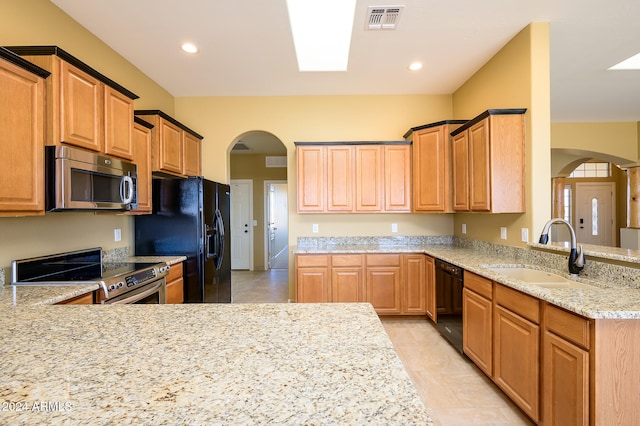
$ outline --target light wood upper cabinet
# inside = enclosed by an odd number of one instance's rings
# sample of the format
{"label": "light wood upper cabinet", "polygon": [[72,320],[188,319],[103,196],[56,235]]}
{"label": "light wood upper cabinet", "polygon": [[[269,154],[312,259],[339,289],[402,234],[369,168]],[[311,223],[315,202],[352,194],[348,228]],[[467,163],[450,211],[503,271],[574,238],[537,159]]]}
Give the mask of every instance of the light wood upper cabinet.
{"label": "light wood upper cabinet", "polygon": [[201,176],[201,140],[188,132],[183,132],[184,162],[184,174],[188,176]]}
{"label": "light wood upper cabinet", "polygon": [[170,116],[159,110],[135,110],[135,115],[153,125],[151,141],[152,163],[152,171],[179,176],[190,176],[201,175],[201,146],[202,137]]}
{"label": "light wood upper cabinet", "polygon": [[308,145],[306,146],[299,146],[296,153],[297,163],[297,210],[301,213],[323,213],[326,209],[326,194],[325,190],[326,182],[326,147],[317,145]]}
{"label": "light wood upper cabinet", "polygon": [[524,174],[525,165],[524,152],[524,109],[508,109],[506,110],[488,110],[451,133],[452,138],[454,193],[454,210],[459,211],[483,211],[497,213],[525,213]]}
{"label": "light wood upper cabinet", "polygon": [[369,213],[410,212],[411,170],[411,148],[408,142],[403,141],[399,143],[363,143],[359,142],[345,143],[297,143],[297,208],[299,213]]}
{"label": "light wood upper cabinet", "polygon": [[452,200],[453,196],[450,133],[467,120],[450,120],[430,124],[410,129],[403,137],[411,139],[413,152],[412,183],[412,212],[453,212]]}
{"label": "light wood upper cabinet", "polygon": [[129,212],[137,214],[152,212],[152,177],[151,154],[151,130],[153,126],[136,117],[133,128],[133,161],[137,166],[137,193],[138,209]]}
{"label": "light wood upper cabinet", "polygon": [[354,190],[355,162],[355,155],[354,146],[346,145],[326,146],[327,169],[326,173],[327,179],[326,187],[327,191],[327,197],[326,204],[328,212],[349,212],[354,210]]}
{"label": "light wood upper cabinet", "polygon": [[68,144],[96,152],[129,160],[133,158],[132,136],[133,118],[133,102],[137,96],[58,47],[54,46],[21,46],[9,48],[28,60],[50,72],[51,75],[46,84],[46,94],[47,98],[45,144],[50,145]]}
{"label": "light wood upper cabinet", "polygon": [[385,174],[384,179],[384,210],[388,212],[411,212],[411,187],[412,153],[410,145],[386,145],[384,148],[384,170]]}
{"label": "light wood upper cabinet", "polygon": [[383,208],[384,184],[384,167],[383,146],[379,145],[358,145],[356,148],[356,184],[355,188],[356,196],[356,212],[381,212]]}
{"label": "light wood upper cabinet", "polygon": [[33,66],[10,52],[0,49],[0,157],[3,165],[0,169],[0,215],[25,215],[44,214],[44,121],[45,79],[49,73]]}
{"label": "light wood upper cabinet", "polygon": [[[51,57],[53,63],[53,69],[59,68],[60,96],[57,103],[59,110],[59,120],[60,138],[48,142],[55,144],[62,142],[99,152],[103,152],[103,129],[104,111],[103,104],[104,88],[102,83],[97,79],[56,57]],[[51,82],[56,81],[56,72],[54,70]]]}
{"label": "light wood upper cabinet", "polygon": [[133,101],[119,92],[108,86],[104,85],[104,116],[105,120],[104,124],[105,134],[104,140],[105,142],[104,151],[107,155],[111,155],[132,160],[134,156],[132,137],[133,133],[134,111]]}

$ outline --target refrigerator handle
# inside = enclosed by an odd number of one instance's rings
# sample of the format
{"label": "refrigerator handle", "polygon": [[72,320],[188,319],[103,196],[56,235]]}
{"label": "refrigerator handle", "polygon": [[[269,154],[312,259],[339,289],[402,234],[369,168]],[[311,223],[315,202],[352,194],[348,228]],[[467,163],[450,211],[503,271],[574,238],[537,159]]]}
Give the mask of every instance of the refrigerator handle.
{"label": "refrigerator handle", "polygon": [[220,269],[222,265],[224,256],[224,236],[225,238],[224,229],[224,222],[221,214],[219,210],[216,210],[215,215],[216,226],[215,227],[215,238],[214,242],[215,246],[215,263],[216,269]]}

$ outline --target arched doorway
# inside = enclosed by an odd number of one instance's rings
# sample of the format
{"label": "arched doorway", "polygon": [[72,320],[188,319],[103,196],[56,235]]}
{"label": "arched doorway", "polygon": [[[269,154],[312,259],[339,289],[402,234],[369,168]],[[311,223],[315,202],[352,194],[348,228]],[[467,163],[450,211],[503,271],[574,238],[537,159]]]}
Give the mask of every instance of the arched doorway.
{"label": "arched doorway", "polygon": [[[286,203],[287,163],[287,150],[283,143],[274,135],[265,131],[256,130],[244,133],[236,138],[229,153],[230,179],[232,195],[231,218],[231,228],[232,270],[268,270],[272,268],[274,255],[273,251],[282,249],[272,241],[288,241],[288,210],[280,208],[272,209],[273,205],[269,202],[275,184],[279,198],[284,195]],[[278,261],[278,267],[284,264]],[[283,203],[280,199],[278,207]],[[285,268],[289,265],[285,262]]]}

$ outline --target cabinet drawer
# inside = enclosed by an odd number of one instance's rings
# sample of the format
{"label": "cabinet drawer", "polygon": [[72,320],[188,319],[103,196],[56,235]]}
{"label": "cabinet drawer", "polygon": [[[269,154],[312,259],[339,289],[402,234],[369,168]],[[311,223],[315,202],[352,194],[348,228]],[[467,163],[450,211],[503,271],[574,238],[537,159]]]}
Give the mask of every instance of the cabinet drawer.
{"label": "cabinet drawer", "polygon": [[517,291],[508,287],[496,283],[495,292],[495,298],[496,304],[500,305],[525,318],[537,324],[540,322],[540,313],[539,300],[536,298]]}
{"label": "cabinet drawer", "polygon": [[464,271],[464,287],[465,287],[486,298],[487,299],[492,300],[493,296],[493,290],[492,281],[486,278],[467,271]]}
{"label": "cabinet drawer", "polygon": [[351,254],[347,255],[331,255],[331,267],[345,267],[362,266],[363,256],[358,254]]}
{"label": "cabinet drawer", "polygon": [[587,319],[554,306],[549,304],[545,304],[545,328],[557,335],[587,350],[590,348],[590,335],[591,321]]}
{"label": "cabinet drawer", "polygon": [[367,254],[366,257],[366,266],[400,266],[400,258],[401,258],[400,254]]}
{"label": "cabinet drawer", "polygon": [[329,255],[296,255],[296,267],[324,267],[328,266]]}
{"label": "cabinet drawer", "polygon": [[166,277],[166,282],[169,283],[175,280],[183,277],[183,266],[182,262],[176,264],[170,265],[170,269],[168,274]]}

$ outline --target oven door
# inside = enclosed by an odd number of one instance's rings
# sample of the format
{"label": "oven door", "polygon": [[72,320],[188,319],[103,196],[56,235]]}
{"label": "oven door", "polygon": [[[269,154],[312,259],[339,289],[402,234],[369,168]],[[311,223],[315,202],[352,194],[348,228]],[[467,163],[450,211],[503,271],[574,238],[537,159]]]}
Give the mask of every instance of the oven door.
{"label": "oven door", "polygon": [[162,279],[154,281],[134,290],[111,299],[104,300],[102,304],[166,304],[165,299],[166,281],[164,277]]}

